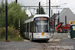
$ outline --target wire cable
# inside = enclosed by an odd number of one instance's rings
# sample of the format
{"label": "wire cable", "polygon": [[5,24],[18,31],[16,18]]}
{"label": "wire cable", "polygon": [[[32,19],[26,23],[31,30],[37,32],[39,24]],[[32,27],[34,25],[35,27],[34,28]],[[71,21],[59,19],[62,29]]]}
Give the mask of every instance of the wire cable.
{"label": "wire cable", "polygon": [[39,2],[39,0],[37,1],[33,4],[32,5],[32,6]]}

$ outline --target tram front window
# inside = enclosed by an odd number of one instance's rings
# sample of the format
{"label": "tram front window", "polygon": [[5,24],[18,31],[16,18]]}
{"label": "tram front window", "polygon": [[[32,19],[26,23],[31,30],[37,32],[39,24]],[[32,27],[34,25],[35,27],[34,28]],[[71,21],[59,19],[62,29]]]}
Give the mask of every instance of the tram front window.
{"label": "tram front window", "polygon": [[36,21],[35,26],[35,32],[48,32],[48,21]]}

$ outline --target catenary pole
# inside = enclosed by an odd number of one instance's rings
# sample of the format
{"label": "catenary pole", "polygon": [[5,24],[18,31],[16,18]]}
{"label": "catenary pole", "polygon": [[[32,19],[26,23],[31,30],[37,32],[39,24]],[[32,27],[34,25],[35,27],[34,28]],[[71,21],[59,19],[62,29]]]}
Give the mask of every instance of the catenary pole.
{"label": "catenary pole", "polygon": [[7,0],[5,1],[6,5],[5,3],[6,9],[6,42],[8,39],[8,27],[7,29],[8,23],[8,9],[7,4]]}
{"label": "catenary pole", "polygon": [[39,3],[39,15],[40,13],[40,1]]}
{"label": "catenary pole", "polygon": [[50,6],[51,8],[50,4],[50,0],[49,1],[49,19],[50,17],[50,11],[51,9]]}
{"label": "catenary pole", "polygon": [[17,4],[17,0],[16,0],[16,4]]}

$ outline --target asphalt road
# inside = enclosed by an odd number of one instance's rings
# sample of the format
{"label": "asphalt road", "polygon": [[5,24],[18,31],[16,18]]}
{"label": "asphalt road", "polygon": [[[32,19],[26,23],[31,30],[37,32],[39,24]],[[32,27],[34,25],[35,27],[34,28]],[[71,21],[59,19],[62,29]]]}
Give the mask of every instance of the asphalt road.
{"label": "asphalt road", "polygon": [[[56,32],[55,34],[51,34],[52,37],[49,41],[48,43],[44,41],[33,41],[33,42],[31,42],[28,40],[27,39],[24,39],[24,41],[11,41],[11,42],[4,42],[4,41],[0,41],[0,50],[56,50],[55,48],[51,48],[52,46],[74,46],[74,48],[75,48],[75,40],[74,39],[70,39],[68,36],[69,35],[68,33],[66,34],[64,33],[63,34],[57,34]],[[57,50],[66,50],[66,49],[58,48]],[[53,39],[52,41],[51,39]],[[59,41],[58,39],[60,39]],[[75,49],[74,49],[75,50]]]}
{"label": "asphalt road", "polygon": [[32,42],[26,41],[14,42],[16,41],[6,42],[1,41],[0,44],[0,50],[27,50],[31,48],[39,48],[40,46],[40,45]]}

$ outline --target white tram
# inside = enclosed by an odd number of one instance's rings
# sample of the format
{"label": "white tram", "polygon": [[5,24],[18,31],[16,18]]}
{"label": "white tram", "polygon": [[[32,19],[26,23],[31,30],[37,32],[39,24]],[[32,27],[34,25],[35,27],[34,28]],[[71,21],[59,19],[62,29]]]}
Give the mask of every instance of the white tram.
{"label": "white tram", "polygon": [[49,26],[49,19],[48,21],[49,17],[48,15],[35,15],[33,18],[29,19],[24,22],[25,28],[25,38],[32,40],[30,41],[35,40],[44,40],[48,41],[50,37]]}

